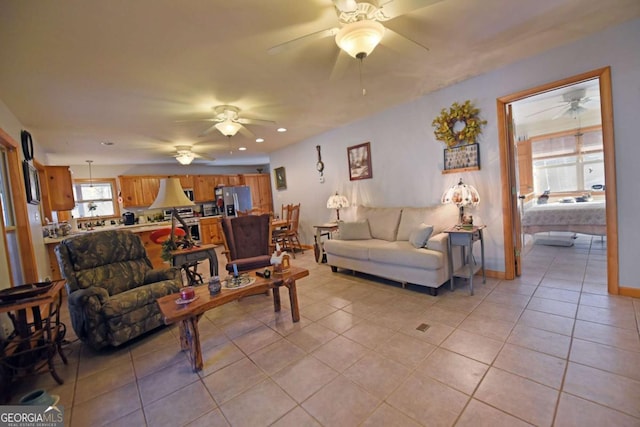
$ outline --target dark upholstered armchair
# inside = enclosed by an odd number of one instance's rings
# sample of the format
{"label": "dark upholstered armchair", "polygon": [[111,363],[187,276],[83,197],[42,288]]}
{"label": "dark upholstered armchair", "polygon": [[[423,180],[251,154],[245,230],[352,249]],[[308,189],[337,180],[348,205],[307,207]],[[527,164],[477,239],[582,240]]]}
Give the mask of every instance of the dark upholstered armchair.
{"label": "dark upholstered armchair", "polygon": [[172,268],[154,270],[139,236],[128,231],[111,230],[78,235],[64,240],[55,249],[62,276],[66,279],[69,309],[73,328],[77,336],[97,350],[108,345],[117,346],[165,323],[155,299],[180,290],[181,284],[180,272],[176,269]]}
{"label": "dark upholstered armchair", "polygon": [[226,217],[222,219],[223,241],[225,249],[224,253],[227,258],[226,270],[232,272],[234,263],[240,272],[270,266],[270,259],[273,251],[272,238],[272,218],[271,214],[262,214],[260,215],[251,215],[235,217]]}

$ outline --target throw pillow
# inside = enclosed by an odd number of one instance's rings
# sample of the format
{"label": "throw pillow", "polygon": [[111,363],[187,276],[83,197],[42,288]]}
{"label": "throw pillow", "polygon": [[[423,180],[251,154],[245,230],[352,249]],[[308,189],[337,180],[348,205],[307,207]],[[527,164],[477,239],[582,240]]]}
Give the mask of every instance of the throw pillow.
{"label": "throw pillow", "polygon": [[339,222],[338,226],[340,238],[342,240],[364,240],[372,238],[370,233],[369,224],[367,220],[362,221],[346,222]]}
{"label": "throw pillow", "polygon": [[422,223],[410,233],[409,240],[412,245],[417,248],[421,248],[425,246],[427,242],[433,231],[433,226]]}

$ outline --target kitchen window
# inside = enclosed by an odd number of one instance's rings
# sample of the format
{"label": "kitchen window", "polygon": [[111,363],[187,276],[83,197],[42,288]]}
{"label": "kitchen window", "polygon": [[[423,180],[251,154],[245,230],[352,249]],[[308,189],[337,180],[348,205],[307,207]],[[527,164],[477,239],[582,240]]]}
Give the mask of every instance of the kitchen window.
{"label": "kitchen window", "polygon": [[91,181],[84,179],[73,180],[73,187],[74,199],[76,204],[75,208],[71,211],[74,218],[114,217],[119,216],[119,209],[115,195],[116,193],[116,184],[115,179],[95,179]]}

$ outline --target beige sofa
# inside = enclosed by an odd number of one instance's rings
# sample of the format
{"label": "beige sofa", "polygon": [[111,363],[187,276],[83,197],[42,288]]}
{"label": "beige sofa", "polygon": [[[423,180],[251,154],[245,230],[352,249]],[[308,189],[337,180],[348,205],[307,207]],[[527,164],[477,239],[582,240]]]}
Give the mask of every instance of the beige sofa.
{"label": "beige sofa", "polygon": [[[428,287],[431,295],[437,295],[437,288],[449,280],[448,235],[442,231],[454,224],[457,217],[457,209],[452,205],[441,205],[433,207],[418,208],[410,207],[402,208],[398,207],[382,208],[357,206],[356,211],[356,221],[339,222],[339,230],[337,238],[325,241],[324,246],[328,263],[334,272],[341,268],[365,273],[401,282],[403,286],[409,283]],[[454,269],[460,266],[460,255],[454,257]]]}

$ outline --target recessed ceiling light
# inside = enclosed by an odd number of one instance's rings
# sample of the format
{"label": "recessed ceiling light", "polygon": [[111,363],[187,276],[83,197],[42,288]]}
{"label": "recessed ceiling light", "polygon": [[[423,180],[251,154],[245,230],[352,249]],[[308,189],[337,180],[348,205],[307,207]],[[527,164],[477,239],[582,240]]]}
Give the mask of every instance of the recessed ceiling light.
{"label": "recessed ceiling light", "polygon": [[101,145],[107,146],[111,146],[115,144],[114,143],[110,141],[105,141],[101,142]]}
{"label": "recessed ceiling light", "polygon": [[264,142],[264,138],[257,138],[256,141],[257,143],[261,143]]}
{"label": "recessed ceiling light", "polygon": [[238,150],[241,151],[245,151],[248,149],[245,147],[239,147]]}
{"label": "recessed ceiling light", "polygon": [[286,132],[287,130],[286,128],[280,127],[282,128],[278,128],[277,131],[280,132]]}

